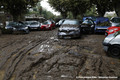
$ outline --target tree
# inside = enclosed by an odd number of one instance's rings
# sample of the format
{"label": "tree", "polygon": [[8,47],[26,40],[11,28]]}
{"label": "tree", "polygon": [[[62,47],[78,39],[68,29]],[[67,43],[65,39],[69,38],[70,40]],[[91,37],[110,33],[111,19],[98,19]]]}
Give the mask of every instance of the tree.
{"label": "tree", "polygon": [[119,18],[120,16],[120,6],[119,8],[120,4],[120,0],[111,0],[111,2],[116,13]]}
{"label": "tree", "polygon": [[110,0],[103,0],[105,1],[101,0],[90,0],[91,4],[92,4],[96,5],[97,11],[99,15],[100,16],[104,16],[105,12],[108,11],[113,11],[112,2],[111,4]]}
{"label": "tree", "polygon": [[60,12],[64,19],[65,18],[67,17],[68,7],[67,6],[68,0],[50,0],[48,1],[50,4],[55,10]]}
{"label": "tree", "polygon": [[75,18],[80,14],[82,17],[83,15],[87,10],[90,6],[89,5],[89,0],[56,0],[58,1],[54,0],[49,0],[50,5],[58,11],[61,12],[62,15],[65,19],[67,17],[67,13],[70,12],[72,13],[74,18]]}
{"label": "tree", "polygon": [[72,13],[74,18],[77,18],[78,15],[82,15],[80,16],[83,17],[85,13],[91,6],[90,7],[90,2],[87,0],[69,0],[69,4],[71,4],[69,6],[70,10]]}
{"label": "tree", "polygon": [[4,7],[4,10],[8,12],[13,16],[13,20],[16,21],[18,21],[19,16],[21,16],[21,15],[26,13],[28,8],[32,6],[36,5],[36,3],[40,0],[2,0],[1,2]]}

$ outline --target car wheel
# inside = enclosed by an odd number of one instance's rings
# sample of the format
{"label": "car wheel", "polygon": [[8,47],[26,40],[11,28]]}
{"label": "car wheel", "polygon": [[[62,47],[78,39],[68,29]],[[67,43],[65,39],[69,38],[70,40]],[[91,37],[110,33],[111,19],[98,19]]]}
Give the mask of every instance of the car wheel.
{"label": "car wheel", "polygon": [[120,46],[115,45],[115,46],[110,47],[108,51],[108,56],[116,58],[120,58]]}
{"label": "car wheel", "polygon": [[51,27],[50,30],[53,30],[53,27]]}
{"label": "car wheel", "polygon": [[63,39],[63,37],[58,35],[57,36],[58,39]]}
{"label": "car wheel", "polygon": [[29,34],[30,31],[28,30],[26,30],[26,34]]}

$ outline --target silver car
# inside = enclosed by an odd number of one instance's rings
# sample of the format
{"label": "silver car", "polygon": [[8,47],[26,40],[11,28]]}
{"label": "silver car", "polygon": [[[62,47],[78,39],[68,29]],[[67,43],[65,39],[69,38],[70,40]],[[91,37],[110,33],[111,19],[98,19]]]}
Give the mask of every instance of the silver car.
{"label": "silver car", "polygon": [[79,20],[73,20],[67,19],[67,21],[66,19],[60,27],[58,31],[58,38],[77,38],[81,37],[81,29]]}
{"label": "silver car", "polygon": [[117,32],[112,34],[111,34],[106,37],[103,42],[104,48],[104,49],[107,53],[107,55],[112,57],[119,58],[120,58],[120,31]]}

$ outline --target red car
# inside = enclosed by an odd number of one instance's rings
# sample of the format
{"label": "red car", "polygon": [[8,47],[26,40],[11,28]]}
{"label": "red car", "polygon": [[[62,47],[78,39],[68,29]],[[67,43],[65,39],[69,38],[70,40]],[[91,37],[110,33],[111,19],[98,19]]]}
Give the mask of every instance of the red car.
{"label": "red car", "polygon": [[120,30],[120,22],[119,24],[117,23],[112,23],[115,25],[113,25],[106,30],[105,35],[105,36],[109,36],[108,35],[116,32]]}
{"label": "red car", "polygon": [[42,30],[51,30],[55,28],[55,22],[53,21],[48,20],[46,21],[43,23],[42,22],[41,29]]}

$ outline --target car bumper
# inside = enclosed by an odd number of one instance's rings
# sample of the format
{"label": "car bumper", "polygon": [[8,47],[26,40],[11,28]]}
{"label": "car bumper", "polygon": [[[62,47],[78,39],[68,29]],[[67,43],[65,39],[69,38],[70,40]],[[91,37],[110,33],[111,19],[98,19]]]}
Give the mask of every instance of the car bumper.
{"label": "car bumper", "polygon": [[103,42],[103,47],[104,51],[106,51],[107,52],[110,45],[111,44]]}
{"label": "car bumper", "polygon": [[30,30],[35,30],[40,29],[40,27],[29,27]]}
{"label": "car bumper", "polygon": [[75,38],[80,37],[80,32],[68,33],[63,32],[59,32],[58,35],[59,38]]}
{"label": "car bumper", "polygon": [[22,30],[15,30],[12,32],[17,33],[28,33],[30,31],[28,30],[20,29]]}
{"label": "car bumper", "polygon": [[103,46],[104,51],[107,52],[109,47],[110,46]]}

